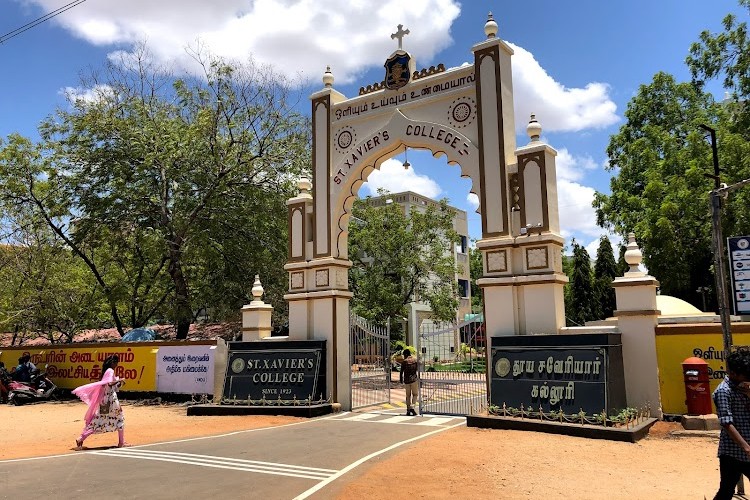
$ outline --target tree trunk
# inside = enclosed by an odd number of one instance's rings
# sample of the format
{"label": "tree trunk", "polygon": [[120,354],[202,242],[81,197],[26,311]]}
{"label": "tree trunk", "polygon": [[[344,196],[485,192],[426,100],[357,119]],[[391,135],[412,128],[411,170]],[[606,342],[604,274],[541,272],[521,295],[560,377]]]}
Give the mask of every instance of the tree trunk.
{"label": "tree trunk", "polygon": [[192,309],[189,298],[188,286],[181,265],[181,242],[174,236],[169,243],[169,251],[170,257],[168,269],[175,288],[175,311],[176,339],[183,340],[187,338],[188,333],[192,317]]}

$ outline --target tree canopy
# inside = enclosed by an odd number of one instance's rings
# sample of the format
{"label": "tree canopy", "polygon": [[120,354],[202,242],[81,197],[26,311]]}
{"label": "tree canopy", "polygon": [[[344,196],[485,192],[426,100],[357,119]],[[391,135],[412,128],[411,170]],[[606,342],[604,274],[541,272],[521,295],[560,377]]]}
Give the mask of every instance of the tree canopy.
{"label": "tree canopy", "polygon": [[[747,23],[737,21],[736,15],[728,14],[723,21],[724,32],[713,34],[706,30],[700,34],[699,41],[692,44],[686,62],[690,70],[693,82],[698,88],[703,89],[707,80],[722,78],[723,87],[733,96],[732,102],[728,104],[733,115],[732,123],[734,131],[743,134],[746,139],[750,138],[750,111],[745,104],[750,96],[750,39],[748,38]],[[739,4],[750,13],[750,0],[739,0]]]}
{"label": "tree canopy", "polygon": [[[677,296],[697,305],[700,299],[696,291],[699,286],[712,286],[713,279],[709,271],[712,265],[709,196],[714,183],[706,174],[713,174],[711,148],[699,124],[709,124],[718,130],[723,181],[731,183],[748,176],[748,144],[743,138],[731,131],[728,109],[690,83],[678,83],[670,74],[658,73],[650,84],[642,85],[625,112],[626,122],[610,140],[607,152],[609,159],[608,169],[614,173],[610,183],[611,194],[596,193],[595,202],[598,225],[610,228],[624,237],[629,232],[635,232],[644,255],[644,263],[651,273],[659,279],[663,293]],[[726,205],[724,230],[729,234],[739,234],[748,230],[746,209],[748,194],[740,194]]]}
{"label": "tree canopy", "polygon": [[197,310],[211,310],[215,315],[239,314],[239,307],[249,296],[253,274],[260,272],[272,302],[280,298],[287,284],[282,265],[286,257],[286,212],[284,202],[292,193],[293,181],[309,167],[308,120],[292,109],[296,103],[284,79],[268,68],[250,62],[230,62],[196,52],[192,55],[203,72],[199,77],[177,77],[167,70],[152,65],[146,47],[107,63],[102,72],[92,72],[81,81],[88,94],[68,94],[68,107],[59,109],[40,126],[41,141],[37,144],[15,134],[0,144],[0,202],[6,213],[25,211],[43,222],[91,273],[108,308],[112,323],[123,333],[125,325],[138,326],[161,316],[175,323],[179,338],[185,338]]}
{"label": "tree canopy", "polygon": [[[353,265],[350,275],[350,285],[354,294],[351,307],[357,314],[377,323],[384,323],[388,318],[399,319],[407,315],[407,304],[417,300],[429,304],[436,319],[447,321],[455,320],[458,303],[456,284],[456,265],[452,250],[459,237],[453,228],[454,213],[445,200],[425,206],[424,210],[412,209],[407,214],[402,206],[396,203],[375,204],[370,196],[355,202],[349,225],[349,255]],[[380,190],[378,195],[387,196],[388,192]]]}
{"label": "tree canopy", "polygon": [[618,271],[611,243],[607,236],[603,234],[600,238],[594,266],[593,282],[595,299],[594,302],[595,309],[593,317],[597,319],[605,319],[612,316],[616,307],[616,302],[615,291],[612,285],[613,280],[618,276]]}
{"label": "tree canopy", "polygon": [[567,319],[572,326],[584,326],[586,321],[597,319],[594,317],[595,311],[593,305],[595,299],[590,256],[584,247],[574,240],[572,241],[573,253],[570,271],[569,293],[566,295],[567,300],[565,305]]}

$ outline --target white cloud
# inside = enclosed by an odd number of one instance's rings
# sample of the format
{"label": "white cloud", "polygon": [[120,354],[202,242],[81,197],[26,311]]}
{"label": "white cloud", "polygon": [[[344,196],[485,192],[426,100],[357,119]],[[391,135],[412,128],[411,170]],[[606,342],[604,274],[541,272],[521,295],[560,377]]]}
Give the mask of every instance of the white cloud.
{"label": "white cloud", "polygon": [[590,128],[600,129],[616,123],[619,119],[616,113],[616,104],[609,98],[609,88],[607,84],[595,82],[589,83],[583,88],[568,88],[553,79],[539,64],[530,52],[514,44],[510,44],[515,52],[512,59],[515,115],[517,128],[524,131],[530,116],[534,112],[544,131],[578,131]]}
{"label": "white cloud", "polygon": [[469,193],[466,199],[469,204],[472,208],[476,210],[479,206],[479,198],[476,194],[472,193]]}
{"label": "white cloud", "polygon": [[591,237],[597,237],[605,231],[596,225],[594,209],[591,205],[595,192],[594,188],[564,179],[558,179],[558,203],[560,218],[561,232],[564,237],[568,238],[574,234]]}
{"label": "white cloud", "polygon": [[560,218],[561,232],[567,239],[572,236],[588,238],[594,237],[598,238],[602,234],[606,234],[606,231],[595,224],[595,210],[592,206],[595,192],[594,188],[583,185],[580,181],[586,178],[587,173],[601,167],[589,156],[574,156],[565,148],[561,148],[556,159],[558,200]]}
{"label": "white cloud", "polygon": [[66,87],[60,91],[60,94],[65,96],[70,102],[74,102],[93,103],[100,100],[114,96],[114,90],[111,86],[105,85],[97,85],[92,88],[70,87]]}
{"label": "white cloud", "polygon": [[574,156],[565,148],[561,148],[558,152],[556,159],[556,168],[558,180],[579,181],[585,177],[587,171],[595,170],[600,166],[589,156]]}
{"label": "white cloud", "polygon": [[591,240],[585,247],[587,251],[592,259],[596,259],[596,258],[600,243],[599,242],[601,235],[607,235],[610,241],[611,247],[616,261],[619,257],[619,244],[622,239],[617,236],[603,230],[600,236],[596,238]]}
{"label": "white cloud", "polygon": [[[331,67],[338,83],[350,83],[367,67],[382,66],[384,54],[388,54],[397,46],[390,36],[395,30],[396,19],[407,27],[416,26],[404,41],[404,47],[425,62],[452,43],[449,30],[461,10],[456,0],[384,0],[374,3],[368,0],[328,0],[324,2],[311,0],[160,0],[129,0],[118,2],[87,2],[53,19],[79,37],[95,45],[128,45],[145,39],[157,60],[187,68],[193,66],[184,49],[200,40],[214,54],[228,58],[244,60],[251,53],[259,63],[270,64],[287,76],[319,80],[327,65]],[[59,0],[28,0],[48,12],[59,7]]]}
{"label": "white cloud", "polygon": [[411,166],[408,170],[403,168],[403,163],[396,159],[389,159],[382,164],[379,170],[373,171],[369,176],[366,183],[362,187],[369,195],[377,195],[378,188],[383,188],[392,193],[407,191],[412,191],[430,198],[437,199],[443,191],[434,180],[427,176],[417,174]]}
{"label": "white cloud", "polygon": [[[130,0],[126,2],[85,2],[52,20],[93,45],[111,46],[113,50],[127,50],[133,43],[145,40],[156,61],[185,70],[195,69],[195,63],[184,49],[202,44],[214,54],[230,59],[245,60],[251,54],[258,63],[271,65],[279,72],[293,80],[299,77],[305,82],[319,82],[326,66],[330,65],[338,84],[353,83],[367,68],[382,67],[384,57],[395,48],[395,41],[390,38],[395,29],[394,12],[405,27],[414,27],[404,41],[404,47],[416,56],[418,67],[431,62],[440,51],[453,44],[451,29],[461,10],[458,0],[383,0],[374,3],[368,0],[160,0]],[[569,88],[558,82],[545,71],[530,52],[511,43],[515,53],[512,60],[515,97],[516,124],[519,131],[525,129],[530,113],[535,113],[546,132],[603,128],[617,122],[616,106],[609,96],[609,85],[592,81],[582,88]],[[26,3],[38,5],[46,12],[59,8],[59,0],[25,0]]]}

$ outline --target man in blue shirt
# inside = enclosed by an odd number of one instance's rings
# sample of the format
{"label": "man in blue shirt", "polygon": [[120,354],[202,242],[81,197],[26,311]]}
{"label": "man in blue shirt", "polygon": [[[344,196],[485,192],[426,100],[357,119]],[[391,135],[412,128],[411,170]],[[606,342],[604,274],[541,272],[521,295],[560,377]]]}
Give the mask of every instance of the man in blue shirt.
{"label": "man in blue shirt", "polygon": [[750,401],[748,385],[750,378],[750,350],[740,349],[729,354],[726,361],[728,375],[712,394],[722,429],[719,442],[718,453],[720,465],[720,488],[713,500],[732,500],[735,486],[743,474],[750,478],[750,408]]}

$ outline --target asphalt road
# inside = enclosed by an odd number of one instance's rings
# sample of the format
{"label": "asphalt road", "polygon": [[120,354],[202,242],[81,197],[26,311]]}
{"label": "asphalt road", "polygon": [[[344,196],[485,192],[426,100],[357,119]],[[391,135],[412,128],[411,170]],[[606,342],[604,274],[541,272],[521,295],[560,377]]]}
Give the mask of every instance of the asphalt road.
{"label": "asphalt road", "polygon": [[382,453],[388,453],[406,441],[419,439],[466,423],[462,417],[405,417],[400,415],[368,413],[343,413],[284,426],[236,432],[229,434],[121,449],[103,448],[52,457],[0,461],[0,497],[4,499],[35,498],[75,499],[128,498],[208,498],[212,497],[282,499],[327,498],[326,489],[347,478],[346,473]]}

